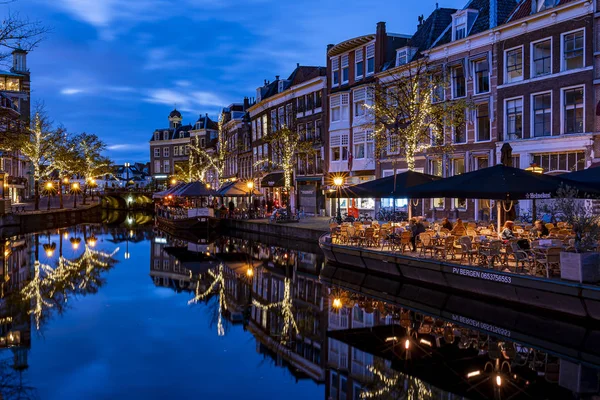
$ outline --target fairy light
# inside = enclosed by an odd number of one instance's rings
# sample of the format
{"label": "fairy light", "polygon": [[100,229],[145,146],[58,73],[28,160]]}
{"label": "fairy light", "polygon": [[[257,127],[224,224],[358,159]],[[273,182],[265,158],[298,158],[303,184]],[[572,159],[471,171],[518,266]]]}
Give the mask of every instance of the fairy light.
{"label": "fairy light", "polygon": [[[209,296],[214,291],[217,286],[219,287],[218,295],[219,299],[217,330],[218,336],[224,336],[225,332],[222,319],[222,313],[228,309],[228,306],[226,301],[225,288],[226,288],[225,281],[223,264],[219,264],[217,274],[213,270],[209,270],[208,273],[213,279],[213,281],[206,291],[200,293],[200,281],[197,282],[194,298],[188,301],[188,305],[195,304]],[[192,276],[190,271],[190,278]]]}
{"label": "fairy light", "polygon": [[264,312],[276,308],[280,308],[283,318],[283,328],[281,334],[284,344],[290,332],[290,327],[292,327],[297,335],[299,331],[293,312],[293,300],[291,294],[291,279],[285,277],[284,284],[284,293],[283,298],[281,301],[265,305],[260,303],[255,299],[252,300],[252,304]]}
{"label": "fairy light", "polygon": [[379,389],[361,392],[359,396],[363,399],[378,398],[389,393],[402,382],[404,383],[402,389],[405,395],[404,398],[408,400],[418,400],[430,398],[433,398],[433,392],[424,382],[417,378],[401,373],[397,373],[395,372],[389,376],[381,372],[374,365],[368,365],[367,369],[382,386]]}
{"label": "fairy light", "polygon": [[52,308],[53,304],[45,300],[42,294],[42,290],[46,283],[43,274],[50,277],[54,271],[50,265],[42,264],[37,260],[33,264],[34,272],[33,277],[29,283],[22,289],[21,293],[24,299],[33,302],[33,307],[28,310],[28,315],[33,315],[36,322],[37,329],[39,330],[40,326],[40,321],[44,308]]}

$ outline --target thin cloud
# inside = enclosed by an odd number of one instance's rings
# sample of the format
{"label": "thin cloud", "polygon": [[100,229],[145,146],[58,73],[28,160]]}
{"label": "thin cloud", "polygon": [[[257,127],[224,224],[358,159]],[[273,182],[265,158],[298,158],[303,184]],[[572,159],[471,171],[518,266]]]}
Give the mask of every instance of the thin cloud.
{"label": "thin cloud", "polygon": [[75,88],[65,88],[61,90],[60,93],[64,95],[74,95],[79,94],[84,92],[84,90],[83,89]]}
{"label": "thin cloud", "polygon": [[166,105],[171,106],[176,106],[183,111],[194,112],[200,111],[207,108],[215,108],[222,107],[229,103],[217,94],[205,91],[177,91],[170,89],[162,88],[149,90],[147,96],[144,100],[149,103]]}
{"label": "thin cloud", "polygon": [[121,144],[115,144],[107,146],[107,150],[114,152],[123,152],[138,151],[147,150],[147,144],[145,143],[132,144],[130,143],[125,143]]}

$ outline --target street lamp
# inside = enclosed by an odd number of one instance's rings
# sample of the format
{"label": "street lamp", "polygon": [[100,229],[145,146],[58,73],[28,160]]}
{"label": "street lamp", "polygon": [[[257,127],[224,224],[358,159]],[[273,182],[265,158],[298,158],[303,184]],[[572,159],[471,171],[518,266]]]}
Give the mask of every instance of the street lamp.
{"label": "street lamp", "polygon": [[71,186],[71,192],[73,193],[74,199],[73,204],[73,208],[76,208],[77,204],[77,194],[80,188],[80,186],[78,182],[74,182]]}
{"label": "street lamp", "polygon": [[248,189],[249,195],[249,201],[248,210],[252,209],[251,208],[252,198],[252,194],[254,186],[254,182],[251,180],[249,180],[246,185]]}
{"label": "street lamp", "polygon": [[174,186],[177,182],[178,181],[174,178],[172,178],[170,182],[172,186],[173,185]]}
{"label": "street lamp", "polygon": [[53,188],[53,183],[50,181],[49,181],[45,184],[46,192],[47,190],[48,199],[47,210],[50,210],[51,192]]}
{"label": "street lamp", "polygon": [[341,190],[340,190],[344,182],[344,178],[340,176],[336,176],[333,180],[334,186],[336,187],[337,193],[337,218],[338,224],[341,224],[342,220],[340,204],[340,198]]}

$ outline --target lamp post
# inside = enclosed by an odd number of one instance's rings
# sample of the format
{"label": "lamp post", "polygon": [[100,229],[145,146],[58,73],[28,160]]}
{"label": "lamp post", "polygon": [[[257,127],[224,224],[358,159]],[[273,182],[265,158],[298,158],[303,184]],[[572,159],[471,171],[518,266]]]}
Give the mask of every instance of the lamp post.
{"label": "lamp post", "polygon": [[341,224],[342,220],[340,204],[340,196],[341,192],[340,190],[344,182],[344,178],[340,176],[336,176],[333,180],[337,193],[337,218],[338,224]]}
{"label": "lamp post", "polygon": [[251,180],[249,180],[246,185],[248,189],[249,196],[249,200],[248,209],[250,212],[252,200],[252,194],[254,186],[254,182]]}
{"label": "lamp post", "polygon": [[[524,170],[529,171],[534,173],[541,174],[545,173],[544,172],[544,169],[536,164],[537,163],[531,163],[529,167]],[[532,223],[534,223],[537,219],[537,209],[536,198],[532,199]]]}
{"label": "lamp post", "polygon": [[73,194],[74,199],[73,202],[73,208],[75,209],[77,206],[77,194],[79,190],[79,184],[78,182],[74,182],[72,185],[72,189],[71,190]]}
{"label": "lamp post", "polygon": [[46,183],[45,186],[47,193],[48,197],[47,210],[51,210],[50,209],[51,193],[53,188],[53,183],[50,181]]}

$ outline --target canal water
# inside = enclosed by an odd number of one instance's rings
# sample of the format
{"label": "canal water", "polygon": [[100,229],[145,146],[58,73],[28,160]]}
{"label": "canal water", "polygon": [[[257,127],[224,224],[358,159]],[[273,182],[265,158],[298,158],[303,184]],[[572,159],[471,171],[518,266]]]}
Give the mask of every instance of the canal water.
{"label": "canal water", "polygon": [[232,232],[230,236],[204,237],[189,234],[176,236],[153,228],[151,220],[141,214],[107,219],[105,224],[88,224],[3,239],[0,321],[0,399],[178,399],[182,398],[247,399],[551,399],[592,398],[599,395],[600,327],[582,326],[581,322],[556,320],[409,285],[391,297],[388,282],[326,265],[316,243],[305,243]]}

